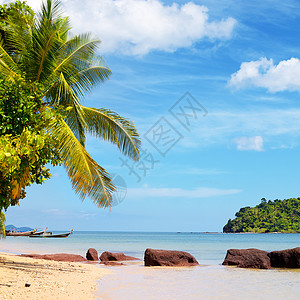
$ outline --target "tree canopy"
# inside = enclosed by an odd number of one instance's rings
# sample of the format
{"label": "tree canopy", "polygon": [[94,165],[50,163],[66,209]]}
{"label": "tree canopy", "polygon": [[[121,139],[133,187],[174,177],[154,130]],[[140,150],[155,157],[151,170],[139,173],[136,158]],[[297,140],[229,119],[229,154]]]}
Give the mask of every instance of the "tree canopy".
{"label": "tree canopy", "polygon": [[243,207],[235,214],[236,218],[232,220],[230,218],[227,223],[223,228],[223,232],[229,233],[250,232],[262,233],[267,232],[284,232],[289,233],[296,232],[300,232],[300,198],[293,198],[281,200],[277,199],[273,201],[262,198],[260,204],[254,207]]}
{"label": "tree canopy", "polygon": [[80,100],[95,87],[110,78],[111,70],[106,66],[102,57],[97,54],[99,40],[92,38],[90,34],[71,35],[69,17],[62,17],[60,2],[55,0],[47,0],[42,4],[41,12],[35,15],[33,11],[25,2],[19,1],[0,6],[0,168],[0,212],[12,205],[18,204],[20,199],[25,198],[25,187],[35,183],[41,183],[50,177],[50,172],[45,167],[48,162],[53,165],[64,164],[74,190],[82,200],[88,197],[100,207],[110,207],[112,196],[115,188],[107,171],[103,168],[90,156],[85,147],[86,133],[115,144],[123,154],[135,160],[139,158],[140,139],[134,124],[116,113],[105,108],[94,108],[83,106]]}

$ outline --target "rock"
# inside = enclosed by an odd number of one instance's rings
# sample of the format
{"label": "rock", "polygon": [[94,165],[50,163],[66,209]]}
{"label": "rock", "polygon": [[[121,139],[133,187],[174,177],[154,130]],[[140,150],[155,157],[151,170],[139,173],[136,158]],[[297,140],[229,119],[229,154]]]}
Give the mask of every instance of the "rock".
{"label": "rock", "polygon": [[223,265],[234,265],[238,267],[245,268],[265,269],[269,269],[271,268],[271,264],[270,259],[268,255],[268,252],[262,250],[256,249],[250,248],[252,249],[231,249],[227,250],[227,252]]}
{"label": "rock", "polygon": [[139,260],[138,258],[132,257],[131,256],[127,256],[123,253],[113,253],[106,251],[101,254],[100,259],[102,261],[118,261],[135,260]]}
{"label": "rock", "polygon": [[103,264],[109,266],[121,266],[125,264],[119,262],[113,261],[101,261],[100,264]]}
{"label": "rock", "polygon": [[283,268],[300,268],[300,247],[295,247],[297,248],[283,250],[281,251],[273,251],[268,254],[270,258],[271,264],[272,267]]}
{"label": "rock", "polygon": [[162,250],[153,249],[147,248],[144,255],[144,260],[145,266],[194,266],[199,264],[195,258],[190,254],[186,252],[182,251]]}
{"label": "rock", "polygon": [[25,257],[29,257],[37,259],[41,259],[58,261],[75,262],[82,262],[87,260],[83,257],[79,255],[73,254],[60,253],[58,254],[48,254],[44,255],[34,254],[21,254],[21,256]]}
{"label": "rock", "polygon": [[98,254],[97,250],[93,248],[89,248],[86,254],[86,259],[92,261],[98,261]]}
{"label": "rock", "polygon": [[25,282],[25,287],[30,287],[31,285],[32,284],[26,283]]}

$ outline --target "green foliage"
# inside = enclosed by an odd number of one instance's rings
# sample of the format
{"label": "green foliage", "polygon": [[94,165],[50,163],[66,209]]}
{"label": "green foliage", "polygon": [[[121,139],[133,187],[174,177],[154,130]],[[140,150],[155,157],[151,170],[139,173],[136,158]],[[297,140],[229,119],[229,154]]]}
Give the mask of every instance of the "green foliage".
{"label": "green foliage", "polygon": [[26,1],[17,1],[11,2],[0,6],[0,34],[3,41],[5,49],[10,53],[13,54],[16,48],[13,44],[11,33],[14,32],[19,32],[19,34],[26,34],[26,30],[32,26],[34,19],[34,12],[31,7],[26,4]]}
{"label": "green foliage", "polygon": [[223,232],[230,232],[234,233],[243,232],[254,232],[258,233],[271,232],[284,232],[289,233],[296,232],[300,232],[300,198],[294,198],[282,200],[277,199],[273,201],[262,198],[260,204],[254,207],[246,207],[242,208],[235,214],[236,218],[232,220],[230,218],[227,223],[223,228]]}
{"label": "green foliage", "polygon": [[[100,207],[110,207],[113,192],[115,188],[107,171],[96,163],[85,149],[86,134],[90,134],[115,144],[122,153],[135,160],[139,158],[140,139],[134,124],[109,110],[92,108],[82,106],[80,100],[95,86],[109,79],[111,71],[96,53],[99,40],[92,39],[89,34],[71,35],[69,19],[61,14],[59,0],[45,0],[41,8],[41,12],[35,16],[32,10],[23,2],[18,1],[5,6],[0,6],[0,28],[2,37],[0,41],[0,78],[2,85],[0,89],[0,138],[3,146],[0,150],[1,162],[6,169],[0,177],[0,210],[16,203],[25,196],[25,187],[34,182],[41,183],[49,177],[49,172],[43,168],[48,161],[55,165],[61,161],[65,166],[75,192],[83,199],[88,196]],[[26,145],[27,151],[21,145]]]}
{"label": "green foliage", "polygon": [[42,91],[38,84],[27,84],[24,79],[20,79],[13,81],[0,80],[0,135],[6,134],[10,134],[14,136],[19,135],[22,133],[25,127],[32,129],[32,130],[44,128],[42,122],[44,121],[40,113],[42,106]]}
{"label": "green foliage", "polygon": [[25,187],[35,183],[41,184],[51,176],[49,169],[45,169],[45,165],[50,162],[54,165],[60,163],[55,146],[56,142],[45,129],[45,125],[50,124],[51,120],[43,106],[41,90],[37,84],[26,84],[22,78],[14,81],[8,81],[0,80],[0,180],[0,210],[6,210],[8,206],[18,204],[20,199],[25,197]]}
{"label": "green foliage", "polygon": [[5,26],[8,22],[12,22],[13,21],[16,25],[20,26],[20,27],[25,25],[23,24],[28,24],[28,26],[33,23],[34,17],[34,12],[29,5],[26,4],[26,1],[14,1],[16,2],[11,2],[7,4],[1,5],[0,6],[0,22],[1,27]]}

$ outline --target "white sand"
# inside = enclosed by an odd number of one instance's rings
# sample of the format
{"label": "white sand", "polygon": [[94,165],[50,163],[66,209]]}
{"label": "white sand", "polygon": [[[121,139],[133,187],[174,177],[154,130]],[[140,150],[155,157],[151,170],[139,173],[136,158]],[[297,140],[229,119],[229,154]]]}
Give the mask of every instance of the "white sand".
{"label": "white sand", "polygon": [[[95,293],[97,286],[97,282],[103,275],[111,273],[110,271],[96,264],[60,262],[38,259],[27,258],[5,253],[0,253],[0,299],[48,299],[96,299]],[[30,284],[30,287],[25,287],[25,284]]]}

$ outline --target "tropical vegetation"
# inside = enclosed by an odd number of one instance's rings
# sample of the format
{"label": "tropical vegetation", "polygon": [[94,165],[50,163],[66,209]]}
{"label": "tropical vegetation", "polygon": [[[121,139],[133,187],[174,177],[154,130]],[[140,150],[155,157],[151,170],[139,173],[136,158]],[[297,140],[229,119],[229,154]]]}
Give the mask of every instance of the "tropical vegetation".
{"label": "tropical vegetation", "polygon": [[252,232],[258,233],[273,232],[285,232],[287,233],[300,232],[300,198],[293,198],[281,200],[277,199],[273,201],[262,198],[260,204],[254,207],[243,207],[235,214],[236,218],[232,220],[230,218],[227,223],[223,228],[223,232],[229,233]]}
{"label": "tropical vegetation", "polygon": [[93,88],[109,79],[111,74],[102,57],[97,54],[97,48],[100,41],[92,38],[90,34],[83,34],[72,36],[69,18],[62,16],[60,2],[55,0],[47,0],[42,4],[41,12],[37,14],[24,2],[18,1],[0,7],[0,202],[0,226],[4,221],[3,212],[11,205],[19,204],[19,200],[25,197],[25,188],[33,183],[42,183],[52,175],[46,165],[50,163],[54,165],[63,164],[66,169],[74,190],[82,200],[88,197],[99,207],[110,207],[115,187],[108,172],[91,157],[85,148],[86,134],[92,135],[115,144],[123,154],[135,160],[139,158],[140,139],[134,124],[111,110],[103,108],[93,108],[81,105],[81,101]]}

